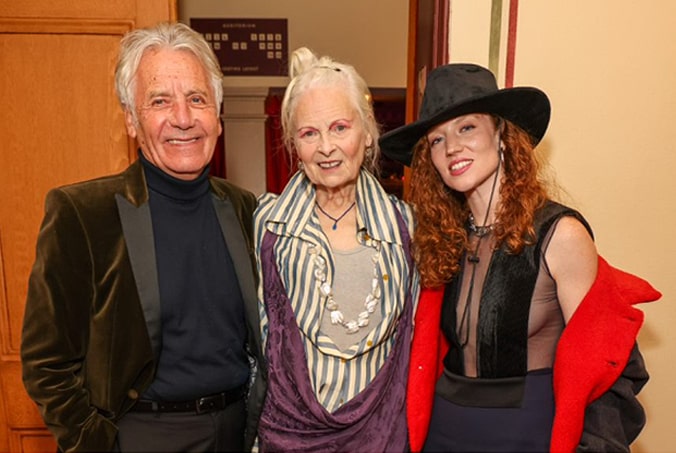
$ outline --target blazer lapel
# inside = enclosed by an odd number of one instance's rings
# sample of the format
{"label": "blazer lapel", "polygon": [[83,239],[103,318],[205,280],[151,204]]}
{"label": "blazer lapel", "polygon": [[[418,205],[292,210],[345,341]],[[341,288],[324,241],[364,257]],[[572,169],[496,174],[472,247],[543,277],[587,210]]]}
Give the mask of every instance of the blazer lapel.
{"label": "blazer lapel", "polygon": [[127,188],[128,192],[124,195],[118,193],[115,196],[128,253],[146,323],[147,331],[155,358],[158,359],[161,346],[161,320],[159,288],[154,247],[154,239],[147,190],[141,165],[138,161],[130,167],[128,174]]}

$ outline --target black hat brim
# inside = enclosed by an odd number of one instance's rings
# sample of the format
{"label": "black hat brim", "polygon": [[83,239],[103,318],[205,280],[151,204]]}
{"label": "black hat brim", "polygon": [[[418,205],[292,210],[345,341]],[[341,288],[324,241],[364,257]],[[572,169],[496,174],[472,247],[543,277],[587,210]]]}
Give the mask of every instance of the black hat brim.
{"label": "black hat brim", "polygon": [[551,109],[549,100],[545,93],[534,87],[519,87],[499,90],[489,95],[484,95],[469,99],[460,104],[441,111],[428,118],[419,120],[390,131],[382,135],[379,140],[380,149],[386,156],[405,165],[410,166],[413,152],[413,147],[432,127],[459,116],[472,113],[480,113],[493,114],[510,121],[523,129],[533,138],[533,146],[540,142],[544,135],[549,124]]}

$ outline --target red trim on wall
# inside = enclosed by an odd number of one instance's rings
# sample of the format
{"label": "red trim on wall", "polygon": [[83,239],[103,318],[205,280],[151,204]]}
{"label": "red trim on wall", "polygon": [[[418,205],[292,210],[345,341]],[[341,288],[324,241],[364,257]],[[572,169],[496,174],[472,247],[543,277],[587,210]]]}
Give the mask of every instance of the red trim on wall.
{"label": "red trim on wall", "polygon": [[518,0],[510,0],[509,9],[509,20],[507,42],[506,69],[505,70],[505,87],[512,87],[514,80],[514,67],[515,63],[516,41],[518,10]]}
{"label": "red trim on wall", "polygon": [[434,19],[433,52],[433,67],[444,65],[450,62],[448,40],[449,42],[449,30],[450,0],[436,0],[435,5]]}

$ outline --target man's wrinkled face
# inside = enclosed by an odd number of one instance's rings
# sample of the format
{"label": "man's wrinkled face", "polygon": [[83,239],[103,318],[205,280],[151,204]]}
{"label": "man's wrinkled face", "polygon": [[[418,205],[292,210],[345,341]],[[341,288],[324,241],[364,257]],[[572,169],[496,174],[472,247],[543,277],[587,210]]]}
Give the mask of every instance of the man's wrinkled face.
{"label": "man's wrinkled face", "polygon": [[207,72],[195,55],[188,51],[167,49],[147,49],[140,62],[135,81],[136,116],[129,109],[125,113],[126,124],[129,135],[136,138],[145,158],[169,175],[184,180],[192,180],[199,176],[211,160],[218,137],[222,131],[217,105]]}

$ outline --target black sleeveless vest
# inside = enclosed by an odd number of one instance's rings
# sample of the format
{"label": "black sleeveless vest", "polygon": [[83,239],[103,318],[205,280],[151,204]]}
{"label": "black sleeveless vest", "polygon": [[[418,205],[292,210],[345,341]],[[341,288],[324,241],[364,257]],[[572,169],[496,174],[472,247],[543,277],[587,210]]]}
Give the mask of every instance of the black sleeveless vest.
{"label": "black sleeveless vest", "polygon": [[[551,226],[562,216],[572,216],[579,220],[592,235],[591,228],[581,214],[572,209],[549,200],[536,214],[534,225],[537,242],[524,248],[519,255],[508,254],[504,246],[493,252],[481,295],[477,330],[477,370],[479,378],[523,377],[527,372],[527,353],[528,323],[531,301],[540,266],[541,246]],[[463,356],[456,332],[456,312],[462,277],[462,270],[446,285],[443,302],[441,323],[443,332],[452,346],[444,359],[444,365],[447,370],[458,375],[464,375]]]}

